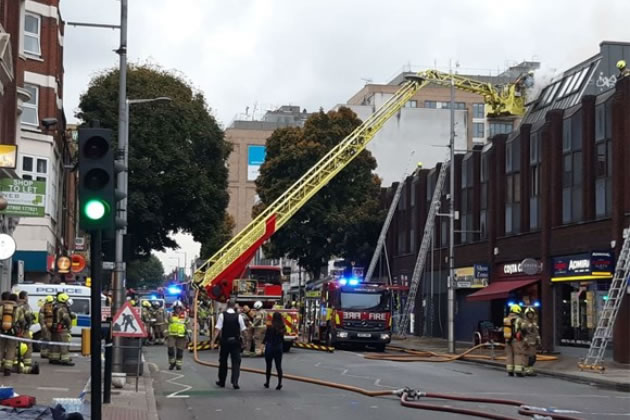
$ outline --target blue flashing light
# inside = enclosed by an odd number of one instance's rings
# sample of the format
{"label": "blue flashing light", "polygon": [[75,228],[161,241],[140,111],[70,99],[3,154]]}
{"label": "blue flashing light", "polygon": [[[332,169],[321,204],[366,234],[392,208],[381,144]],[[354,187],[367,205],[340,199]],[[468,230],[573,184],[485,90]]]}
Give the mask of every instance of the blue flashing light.
{"label": "blue flashing light", "polygon": [[511,306],[516,304],[516,302],[512,301],[508,301],[507,304],[508,307],[512,307]]}
{"label": "blue flashing light", "polygon": [[525,305],[525,303],[521,301],[521,302],[518,303],[519,306],[524,307]]}
{"label": "blue flashing light", "polygon": [[541,306],[541,305],[540,301],[535,301],[533,305],[533,306],[537,308]]}
{"label": "blue flashing light", "polygon": [[177,295],[181,294],[182,290],[180,287],[176,286],[169,286],[167,289],[168,293],[172,295]]}
{"label": "blue flashing light", "polygon": [[150,295],[149,298],[151,300],[156,300],[158,299],[156,295]]}
{"label": "blue flashing light", "polygon": [[605,301],[607,301],[609,299],[608,295],[604,295],[603,297],[602,295],[602,299]]}
{"label": "blue flashing light", "polygon": [[339,285],[343,286],[347,285],[348,282],[347,279],[339,279]]}
{"label": "blue flashing light", "polygon": [[356,278],[351,278],[349,281],[349,285],[354,286],[358,285],[359,284],[359,280]]}

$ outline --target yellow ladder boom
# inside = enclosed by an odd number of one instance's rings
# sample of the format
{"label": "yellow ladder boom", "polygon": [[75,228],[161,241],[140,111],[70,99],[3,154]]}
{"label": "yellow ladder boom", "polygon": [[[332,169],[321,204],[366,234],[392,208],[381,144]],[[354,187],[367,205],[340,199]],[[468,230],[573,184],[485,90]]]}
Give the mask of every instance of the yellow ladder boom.
{"label": "yellow ladder boom", "polygon": [[194,285],[205,288],[209,297],[216,300],[225,300],[230,296],[233,280],[241,274],[260,246],[279,229],[305,204],[360,153],[389,119],[399,111],[416,92],[431,83],[443,85],[451,85],[451,77],[454,78],[456,88],[476,93],[484,97],[484,101],[488,104],[505,102],[490,84],[472,81],[462,77],[430,70],[418,73],[403,84],[396,93],[349,135],[334,147],[279,197],[201,266],[197,270],[193,277]]}

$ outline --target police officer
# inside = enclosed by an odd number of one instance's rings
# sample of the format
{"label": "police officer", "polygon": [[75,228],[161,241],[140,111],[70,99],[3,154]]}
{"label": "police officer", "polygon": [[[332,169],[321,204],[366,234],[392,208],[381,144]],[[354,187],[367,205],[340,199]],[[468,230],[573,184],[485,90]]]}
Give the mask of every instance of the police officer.
{"label": "police officer", "polygon": [[[59,293],[56,298],[56,302],[53,308],[52,342],[70,343],[70,332],[72,324],[73,315],[68,305],[69,297],[66,293]],[[49,353],[49,362],[52,364],[57,364],[69,366],[74,366],[74,362],[70,359],[69,348],[67,345],[61,345],[55,344]]]}
{"label": "police officer", "polygon": [[264,346],[263,342],[266,329],[266,325],[267,315],[266,311],[263,309],[263,305],[261,301],[256,301],[254,304],[255,313],[253,317],[252,325],[253,329],[253,337],[255,349],[255,356],[262,356],[264,352]]}
{"label": "police officer", "polygon": [[541,340],[539,332],[538,317],[535,308],[530,306],[525,309],[525,319],[523,325],[523,332],[525,344],[525,359],[524,374],[528,376],[536,376],[536,374],[533,367],[536,361],[536,355],[538,346],[541,344]]}
{"label": "police officer", "polygon": [[232,367],[231,382],[234,389],[240,389],[238,382],[240,374],[241,352],[241,335],[246,329],[242,315],[235,311],[235,301],[229,300],[227,304],[227,309],[219,315],[215,328],[215,340],[220,339],[219,368],[217,386],[224,387],[227,376],[228,364],[227,360],[230,356]]}
{"label": "police officer", "polygon": [[164,309],[161,305],[159,301],[152,302],[153,311],[153,315],[155,319],[153,326],[153,335],[155,340],[155,344],[161,345],[164,344],[164,332],[166,316],[165,317]]}
{"label": "police officer", "polygon": [[503,329],[505,342],[506,368],[508,375],[512,376],[516,375],[522,378],[523,374],[525,351],[523,337],[522,333],[523,321],[521,314],[523,309],[517,304],[510,305],[510,312],[508,316],[504,318],[504,325]]}
{"label": "police officer", "polygon": [[[17,337],[24,325],[24,320],[21,312],[18,306],[16,295],[6,291],[2,293],[0,303],[0,314],[1,318],[0,329],[0,334]],[[4,372],[4,376],[10,376],[13,367],[16,354],[17,345],[17,341],[9,338],[0,338],[0,361]]]}
{"label": "police officer", "polygon": [[188,321],[185,308],[181,302],[176,302],[173,307],[173,314],[169,316],[168,323],[168,336],[167,341],[169,364],[169,370],[178,369],[176,370],[181,370],[183,362],[183,352],[187,345],[187,333]]}
{"label": "police officer", "polygon": [[[55,300],[53,296],[50,295],[45,297],[44,301],[43,301],[39,311],[38,321],[40,325],[41,333],[41,340],[46,341],[52,341],[51,332],[53,325],[53,309]],[[41,344],[40,349],[40,358],[48,358],[50,349],[48,344]]]}
{"label": "police officer", "polygon": [[[18,297],[18,304],[24,318],[24,323],[21,337],[25,338],[32,339],[31,327],[35,320],[35,316],[28,303],[28,295],[26,291],[20,291]],[[16,362],[20,359],[23,366],[23,370],[18,366],[18,372],[23,371],[22,373],[30,373],[33,364],[32,357],[32,343],[28,342],[29,343],[21,343],[26,345],[26,350],[21,352],[22,348],[21,344],[16,354]]]}

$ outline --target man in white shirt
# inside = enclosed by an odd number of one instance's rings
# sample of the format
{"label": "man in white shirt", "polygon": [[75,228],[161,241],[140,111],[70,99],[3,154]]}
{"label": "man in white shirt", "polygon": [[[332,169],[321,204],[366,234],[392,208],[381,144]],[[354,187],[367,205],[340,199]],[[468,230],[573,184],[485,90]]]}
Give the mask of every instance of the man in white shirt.
{"label": "man in white shirt", "polygon": [[227,310],[219,315],[215,328],[215,342],[220,339],[219,368],[217,386],[224,387],[228,369],[227,360],[229,355],[231,360],[231,382],[234,389],[240,389],[238,382],[240,373],[242,333],[247,329],[241,314],[237,313],[235,309],[235,301],[229,300],[227,306]]}

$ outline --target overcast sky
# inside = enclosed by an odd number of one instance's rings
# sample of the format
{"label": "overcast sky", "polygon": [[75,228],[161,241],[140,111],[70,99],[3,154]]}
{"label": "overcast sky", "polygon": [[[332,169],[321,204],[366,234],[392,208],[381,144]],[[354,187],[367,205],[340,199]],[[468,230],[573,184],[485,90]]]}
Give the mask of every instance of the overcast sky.
{"label": "overcast sky", "polygon": [[[485,74],[503,69],[508,65],[524,59],[541,61],[544,67],[562,70],[596,53],[601,40],[630,41],[628,26],[630,0],[591,1],[579,0],[454,0],[438,2],[419,0],[317,0],[129,0],[129,29],[128,52],[130,62],[149,62],[180,71],[203,93],[219,122],[226,126],[246,108],[263,110],[284,104],[300,105],[308,110],[325,109],[344,102],[361,88],[365,79],[386,83],[405,66],[410,65],[415,69],[430,67],[448,68],[449,60],[458,61],[463,72]],[[95,73],[118,65],[118,56],[113,52],[119,45],[119,31],[66,26],[64,45],[65,61],[64,106],[69,121],[73,121],[79,97]],[[62,17],[67,21],[119,23],[120,2],[115,0],[61,0]],[[184,256],[173,253],[159,255],[168,271],[184,260]],[[189,240],[181,244],[189,260],[200,248]]]}

